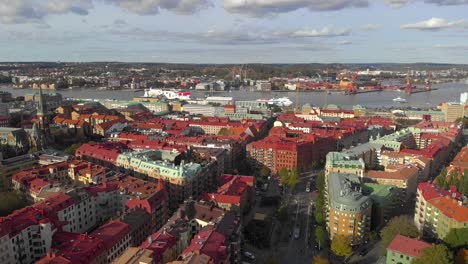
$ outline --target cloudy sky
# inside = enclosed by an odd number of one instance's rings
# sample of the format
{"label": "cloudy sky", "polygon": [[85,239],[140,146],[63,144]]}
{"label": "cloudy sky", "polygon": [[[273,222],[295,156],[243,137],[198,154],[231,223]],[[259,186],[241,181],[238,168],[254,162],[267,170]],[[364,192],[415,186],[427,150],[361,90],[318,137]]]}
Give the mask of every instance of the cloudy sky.
{"label": "cloudy sky", "polygon": [[468,63],[468,0],[0,0],[0,61],[119,61],[197,63],[262,63],[357,62],[423,62]]}

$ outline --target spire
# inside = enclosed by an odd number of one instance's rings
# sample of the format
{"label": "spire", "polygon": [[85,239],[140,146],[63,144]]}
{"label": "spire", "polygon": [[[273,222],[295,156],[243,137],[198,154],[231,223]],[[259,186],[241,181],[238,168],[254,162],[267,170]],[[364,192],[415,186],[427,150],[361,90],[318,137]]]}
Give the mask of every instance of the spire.
{"label": "spire", "polygon": [[32,135],[35,139],[39,138],[40,134],[39,129],[36,123],[33,123],[32,131]]}
{"label": "spire", "polygon": [[37,115],[40,116],[38,115],[44,116],[44,115],[46,111],[44,103],[43,95],[41,86],[39,86],[39,99],[37,109]]}

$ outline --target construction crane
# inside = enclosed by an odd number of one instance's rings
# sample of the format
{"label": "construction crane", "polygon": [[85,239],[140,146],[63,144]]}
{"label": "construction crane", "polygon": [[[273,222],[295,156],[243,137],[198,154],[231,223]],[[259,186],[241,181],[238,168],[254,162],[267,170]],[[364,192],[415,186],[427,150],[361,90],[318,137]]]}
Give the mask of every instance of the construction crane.
{"label": "construction crane", "polygon": [[350,85],[349,86],[348,90],[349,94],[355,94],[357,91],[357,74],[355,71],[352,75],[352,80]]}
{"label": "construction crane", "polygon": [[428,73],[428,80],[425,86],[425,90],[427,91],[431,91],[431,90],[432,74],[430,70]]}
{"label": "construction crane", "polygon": [[405,93],[410,94],[412,93],[412,85],[410,75],[410,71],[408,68],[407,73],[406,80]]}
{"label": "construction crane", "polygon": [[330,85],[329,81],[330,83],[329,70],[327,67],[327,78],[325,84],[325,93],[323,109],[326,109],[328,105],[328,98],[329,90],[327,89],[331,88],[331,83]]}
{"label": "construction crane", "polygon": [[295,106],[296,113],[299,113],[300,112],[300,108],[299,93],[299,87],[296,87],[296,100],[295,98],[296,104],[296,108]]}

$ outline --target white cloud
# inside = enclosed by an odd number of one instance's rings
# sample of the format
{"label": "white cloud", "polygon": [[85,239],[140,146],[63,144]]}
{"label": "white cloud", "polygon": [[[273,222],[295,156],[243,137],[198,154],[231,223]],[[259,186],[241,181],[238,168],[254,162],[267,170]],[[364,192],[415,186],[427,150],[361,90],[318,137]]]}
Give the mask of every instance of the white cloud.
{"label": "white cloud", "polygon": [[468,0],[425,0],[425,3],[434,4],[441,6],[450,5],[461,5],[468,4]]}
{"label": "white cloud", "polygon": [[338,45],[344,46],[347,45],[351,45],[352,43],[352,41],[348,40],[344,40],[339,42],[338,41]]}
{"label": "white cloud", "polygon": [[455,49],[468,50],[468,44],[437,44],[433,46],[433,48],[440,49],[446,49],[453,50]]}
{"label": "white cloud", "polygon": [[427,4],[434,4],[439,6],[443,6],[460,5],[468,4],[468,0],[423,0],[425,1],[417,0],[384,0],[384,2],[394,8],[399,8],[408,4],[411,2],[419,2],[417,1],[423,2]]}
{"label": "white cloud", "polygon": [[61,14],[71,12],[80,15],[88,15],[88,10],[92,8],[93,6],[92,0],[48,0],[45,4],[40,7],[44,13],[51,14]]}
{"label": "white cloud", "polygon": [[212,0],[0,0],[0,22],[7,24],[32,23],[43,23],[43,20],[47,15],[71,13],[78,15],[88,15],[89,11],[93,8],[93,3],[103,1],[108,4],[117,6],[129,12],[144,15],[151,15],[159,13],[161,10],[165,10],[181,14],[191,14],[205,8],[213,5]]}
{"label": "white cloud", "polygon": [[363,30],[367,31],[371,31],[379,29],[382,26],[379,24],[364,24],[366,25],[362,25],[361,28]]}
{"label": "white cloud", "polygon": [[433,17],[433,18],[423,21],[415,23],[402,25],[399,27],[402,29],[424,30],[433,31],[442,30],[442,29],[458,27],[464,27],[466,24],[464,20],[459,20],[450,22],[445,19],[441,18],[437,18]]}
{"label": "white cloud", "polygon": [[224,8],[229,12],[233,13],[246,14],[252,16],[261,16],[281,13],[285,13],[304,8],[314,11],[323,11],[340,10],[345,8],[358,7],[366,7],[370,4],[368,0],[223,0]]}
{"label": "white cloud", "polygon": [[159,13],[162,10],[166,10],[171,11],[182,14],[190,14],[198,11],[204,8],[212,6],[211,0],[104,0],[107,2],[118,6],[133,13],[144,15],[150,15]]}
{"label": "white cloud", "polygon": [[290,32],[279,32],[275,34],[278,35],[283,35],[291,37],[307,38],[314,37],[329,37],[346,36],[350,34],[352,30],[348,29],[334,30],[329,27],[325,27],[322,29],[315,29],[307,28],[294,31]]}
{"label": "white cloud", "polygon": [[23,23],[36,22],[40,21],[44,15],[37,8],[33,6],[32,2],[29,0],[13,0],[15,1],[7,0],[0,0],[0,20],[2,23],[11,24]]}
{"label": "white cloud", "polygon": [[212,45],[273,45],[285,43],[309,44],[313,43],[312,39],[322,39],[338,37],[351,35],[351,30],[345,29],[335,30],[329,27],[321,29],[311,29],[311,28],[276,31],[261,29],[247,29],[243,28],[239,29],[221,30],[211,29],[201,32],[180,32],[158,31],[150,31],[133,28],[118,29],[114,27],[106,32],[115,36],[130,36],[141,39],[145,41],[172,41],[181,42],[202,43]]}
{"label": "white cloud", "polygon": [[409,0],[385,0],[385,3],[389,5],[394,8],[399,8],[409,3],[411,1]]}

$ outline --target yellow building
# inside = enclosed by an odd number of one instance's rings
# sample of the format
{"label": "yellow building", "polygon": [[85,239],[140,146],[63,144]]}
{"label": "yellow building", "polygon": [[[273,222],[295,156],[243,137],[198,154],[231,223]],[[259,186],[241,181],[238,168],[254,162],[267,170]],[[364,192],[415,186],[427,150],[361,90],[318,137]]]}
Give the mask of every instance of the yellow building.
{"label": "yellow building", "polygon": [[147,249],[143,249],[136,247],[128,247],[121,256],[115,259],[112,263],[115,264],[153,264],[155,263],[153,257],[153,251]]}
{"label": "yellow building", "polygon": [[448,122],[453,122],[467,114],[467,110],[468,106],[464,104],[457,103],[451,102],[444,102],[440,107],[442,111],[445,115],[445,121]]}
{"label": "yellow building", "polygon": [[450,230],[454,228],[464,228],[468,227],[468,207],[459,198],[460,194],[459,194],[441,189],[437,186],[428,182],[419,183],[416,199],[415,213],[414,220],[417,227],[424,235],[428,235],[443,240]]}

